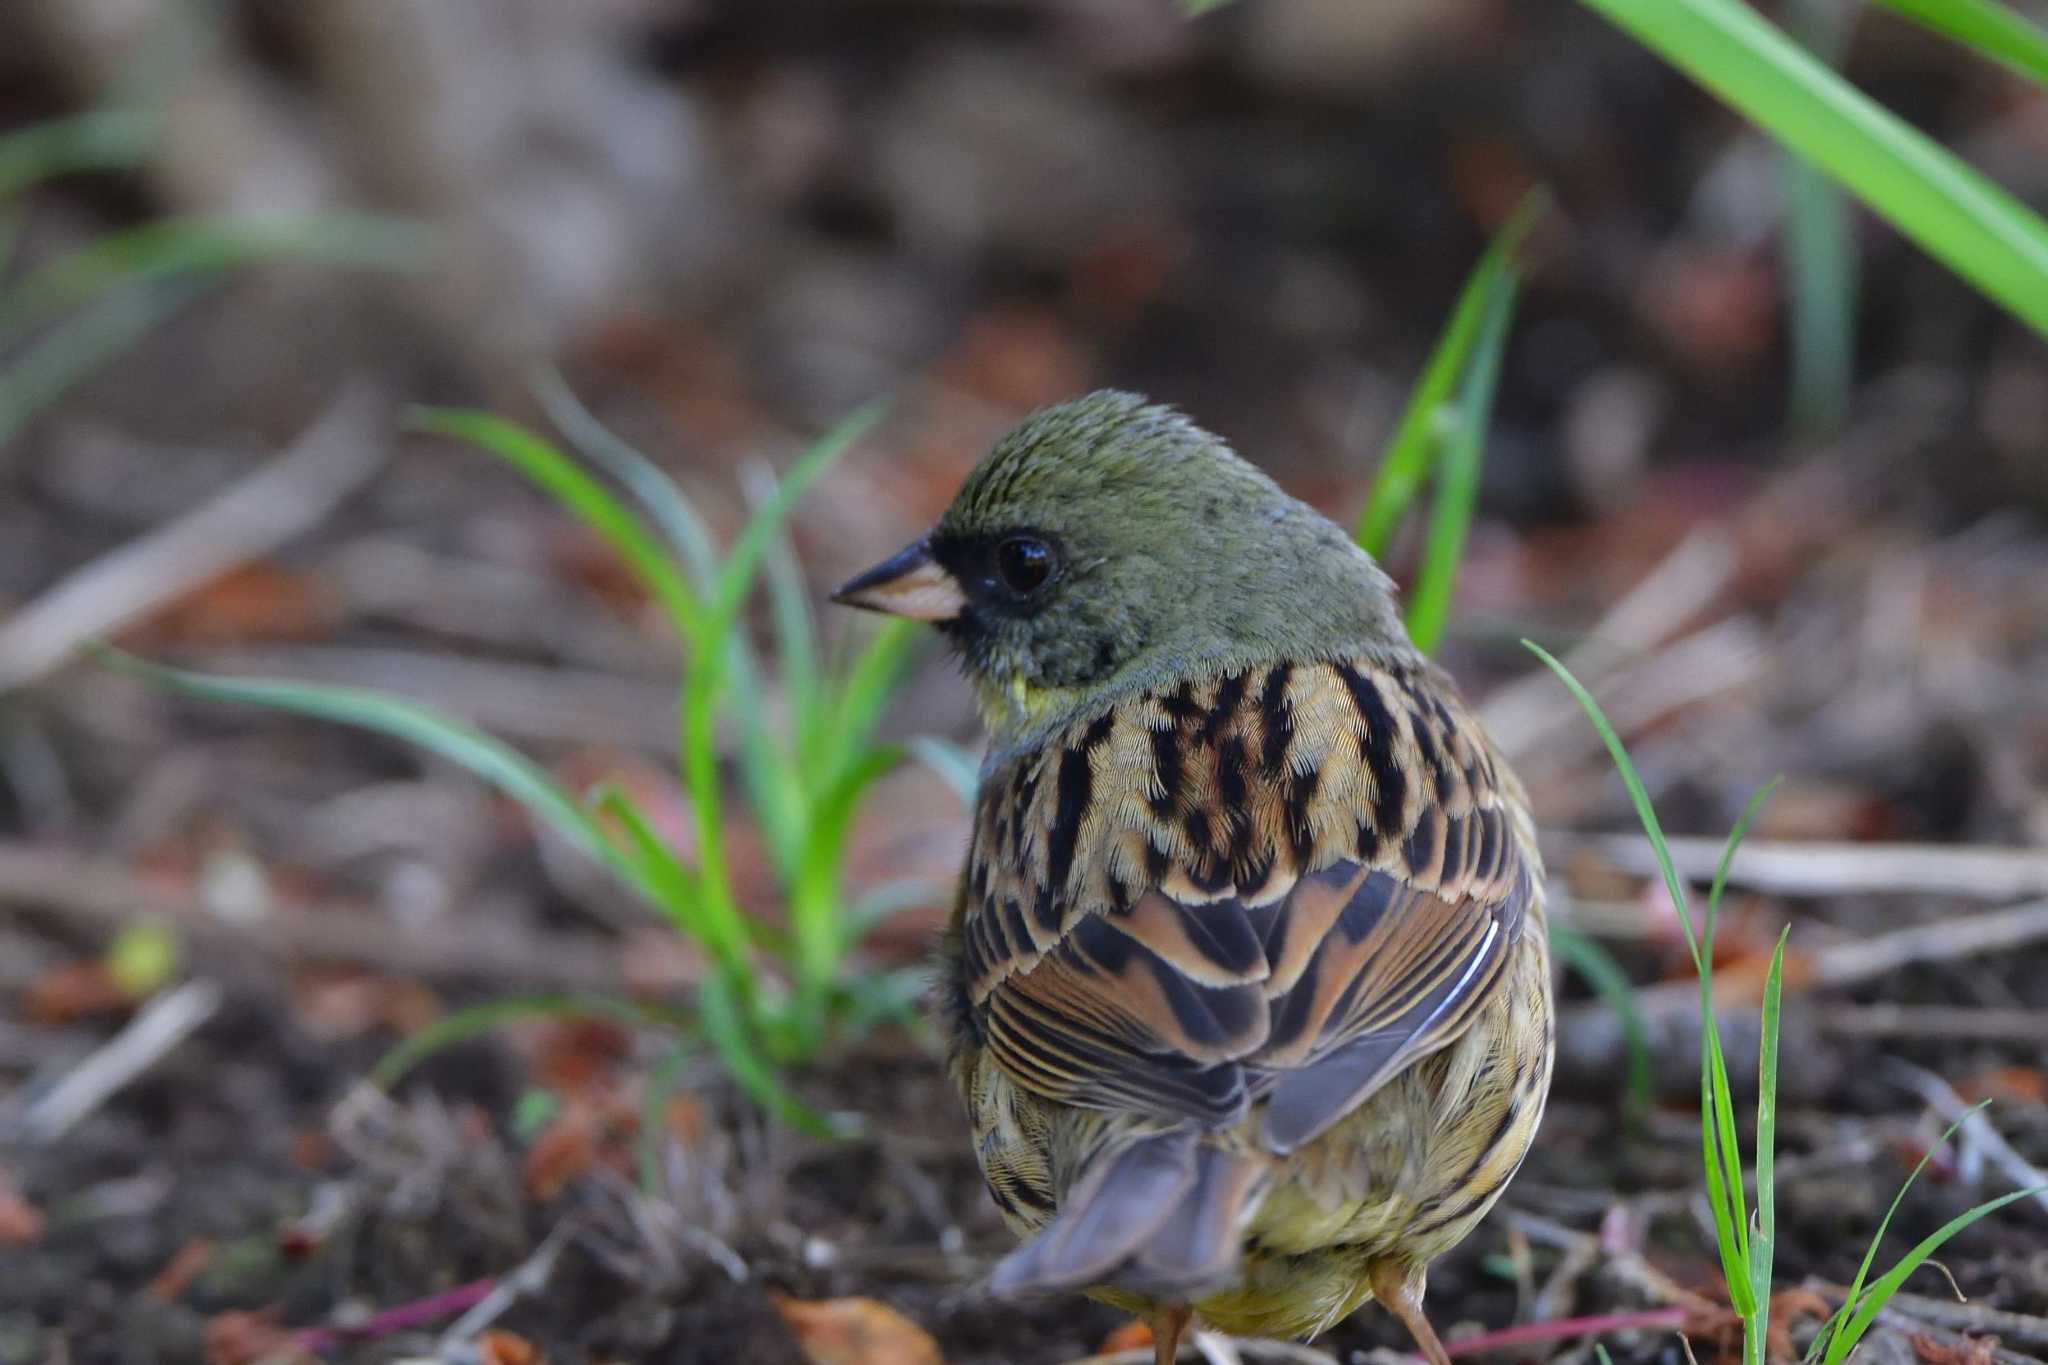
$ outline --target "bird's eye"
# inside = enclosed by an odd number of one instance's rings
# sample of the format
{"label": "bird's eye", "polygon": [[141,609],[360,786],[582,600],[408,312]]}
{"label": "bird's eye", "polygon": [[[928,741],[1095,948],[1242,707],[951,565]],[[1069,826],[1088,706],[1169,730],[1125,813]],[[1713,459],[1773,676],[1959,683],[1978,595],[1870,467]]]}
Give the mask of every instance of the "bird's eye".
{"label": "bird's eye", "polygon": [[996,548],[995,565],[1004,586],[1018,596],[1028,596],[1044,586],[1051,577],[1055,566],[1054,551],[1045,541],[1029,536],[1012,536],[1002,541]]}

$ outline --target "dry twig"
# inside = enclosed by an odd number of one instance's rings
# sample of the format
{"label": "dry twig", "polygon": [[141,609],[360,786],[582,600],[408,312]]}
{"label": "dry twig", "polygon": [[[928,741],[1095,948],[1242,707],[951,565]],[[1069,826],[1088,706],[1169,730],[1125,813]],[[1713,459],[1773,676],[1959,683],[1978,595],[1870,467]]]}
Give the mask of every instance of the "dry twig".
{"label": "dry twig", "polygon": [[215,1014],[222,1003],[223,992],[213,981],[194,980],[151,1000],[122,1030],[86,1058],[51,1089],[28,1106],[18,1119],[19,1130],[31,1141],[48,1143],[59,1139],[113,1095],[165,1057]]}
{"label": "dry twig", "polygon": [[380,468],[389,452],[389,401],[365,383],[349,387],[280,457],[190,512],[81,567],[0,625],[0,692],[35,682],[60,666],[79,647],[151,614],[241,563],[264,554],[317,522]]}
{"label": "dry twig", "polygon": [[1885,1064],[1900,1083],[1917,1094],[1947,1122],[1960,1124],[1959,1132],[2013,1183],[2016,1189],[2033,1191],[2032,1201],[2048,1210],[2048,1173],[2031,1164],[2005,1140],[1978,1106],[1967,1105],[1948,1083],[1935,1074],[1901,1059],[1891,1058]]}

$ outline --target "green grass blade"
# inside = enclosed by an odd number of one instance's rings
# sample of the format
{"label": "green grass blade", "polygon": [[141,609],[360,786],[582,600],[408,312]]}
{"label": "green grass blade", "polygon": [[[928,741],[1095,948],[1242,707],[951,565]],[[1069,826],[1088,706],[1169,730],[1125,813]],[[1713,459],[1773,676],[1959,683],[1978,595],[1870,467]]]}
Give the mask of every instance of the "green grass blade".
{"label": "green grass blade", "polygon": [[626,791],[610,785],[592,795],[592,806],[619,823],[627,838],[627,847],[656,906],[678,932],[702,945],[722,968],[736,972],[750,972],[753,960],[746,925],[735,914],[725,913],[703,894],[697,877],[679,861]]}
{"label": "green grass blade", "polygon": [[[1702,1065],[1701,1069],[1702,1161],[1718,1247],[1731,1300],[1738,1314],[1751,1321],[1766,1309],[1755,1301],[1751,1271],[1751,1244],[1730,1085],[1712,1008],[1711,964],[1692,920],[1685,892],[1651,801],[1629,754],[1600,707],[1568,669],[1541,647],[1526,639],[1522,643],[1551,669],[1577,700],[1601,738],[1627,790],[1651,846],[1692,951],[1701,980]],[[1738,844],[1746,822],[1731,836],[1730,845]]]}
{"label": "green grass blade", "polygon": [[1824,1340],[1827,1348],[1824,1365],[1837,1365],[1855,1343],[1841,1335],[1861,1297],[1863,1288],[1889,1226],[1905,1197],[1938,1150],[1946,1145],[1967,1119],[1990,1105],[1988,1098],[1973,1106],[1949,1124],[1939,1139],[1926,1149],[1896,1193],[1867,1248],[1842,1306],[1824,1328]]}
{"label": "green grass blade", "polygon": [[101,109],[69,117],[43,121],[0,137],[0,198],[8,198],[48,179],[83,171],[124,169],[144,162],[155,145],[160,123],[156,114],[136,109]]}
{"label": "green grass blade", "polygon": [[677,633],[687,645],[696,642],[701,613],[695,594],[673,560],[636,517],[612,493],[551,444],[517,424],[490,413],[473,410],[425,407],[413,409],[408,422],[409,429],[466,442],[511,464],[605,539],[664,611]]}
{"label": "green grass blade", "polygon": [[736,649],[729,669],[734,681],[731,689],[739,719],[739,770],[749,803],[778,872],[785,884],[795,876],[800,862],[806,817],[807,795],[803,762],[787,750],[770,718],[761,687],[750,680],[751,666]]}
{"label": "green grass blade", "polygon": [[1457,575],[1478,495],[1480,472],[1503,353],[1511,326],[1519,280],[1512,267],[1503,271],[1488,296],[1487,305],[1462,388],[1456,423],[1443,451],[1424,557],[1408,606],[1406,620],[1413,644],[1425,653],[1433,650],[1448,622]]}
{"label": "green grass blade", "polygon": [[[821,681],[816,620],[811,606],[809,589],[785,526],[778,526],[768,538],[763,555],[762,572],[766,585],[775,650],[775,670],[780,686],[788,730],[793,733],[795,751],[805,761],[797,766],[800,781],[805,772],[817,772],[818,748],[827,719],[820,704]],[[757,466],[748,471],[747,492],[756,511],[775,499],[776,481],[772,470]]]}
{"label": "green grass blade", "polygon": [[1877,0],[1886,8],[2042,84],[2048,84],[2048,31],[1994,0]]}
{"label": "green grass blade", "polygon": [[419,1064],[447,1047],[488,1034],[510,1023],[535,1017],[608,1017],[630,1025],[675,1029],[682,1023],[677,1015],[663,1007],[620,997],[566,994],[550,994],[500,999],[454,1011],[408,1036],[384,1055],[369,1072],[368,1081],[379,1089],[388,1090]]}
{"label": "green grass blade", "polygon": [[1612,1010],[1621,1024],[1627,1057],[1627,1074],[1624,1110],[1632,1123],[1647,1114],[1655,1098],[1655,1070],[1644,1019],[1639,1007],[1634,986],[1615,957],[1604,946],[1575,930],[1554,924],[1550,928],[1550,941],[1564,965],[1576,973],[1602,1002]]}
{"label": "green grass blade", "polygon": [[1753,1245],[1741,1161],[1741,1152],[1726,1061],[1710,1009],[1703,1021],[1703,1069],[1710,1080],[1713,1101],[1702,1122],[1711,1129],[1710,1145],[1714,1164],[1709,1167],[1708,1192],[1715,1209],[1719,1245],[1732,1306],[1743,1318],[1752,1318],[1762,1307],[1752,1293]]}
{"label": "green grass blade", "polygon": [[2010,194],[1857,90],[1739,0],[1582,0],[1844,185],[1928,252],[2036,330],[2048,336],[2048,225]]}
{"label": "green grass blade", "polygon": [[831,726],[841,738],[839,752],[843,754],[870,741],[913,656],[923,647],[926,637],[918,623],[891,617],[877,626],[849,669],[838,695]]}
{"label": "green grass blade", "polygon": [[1709,960],[1720,908],[1734,859],[1749,830],[1781,783],[1783,777],[1773,777],[1759,788],[1746,804],[1726,840],[1710,886],[1704,937]]}
{"label": "green grass blade", "polygon": [[[2047,1186],[2015,1191],[1981,1204],[1951,1220],[1912,1248],[1890,1272],[1871,1284],[1845,1330],[1847,1341],[1843,1354],[1853,1349],[1885,1306],[1903,1285],[1907,1278],[1953,1237],[1991,1213],[2021,1199],[2031,1199],[2043,1193]],[[1833,1355],[1832,1340],[1829,1353]]]}
{"label": "green grass blade", "polygon": [[104,299],[68,319],[0,369],[0,447],[4,447],[35,418],[86,377],[137,344],[212,287],[216,278],[183,280],[155,288],[127,292]]}
{"label": "green grass blade", "polygon": [[[1846,196],[1828,177],[1799,155],[1784,156],[1785,204],[1782,235],[1791,288],[1792,393],[1791,414],[1793,430],[1807,437],[1824,437],[1840,429],[1847,421],[1854,380],[1859,251]],[[1831,0],[1797,0],[1787,14],[1793,31],[1822,61],[1837,67],[1848,34],[1848,14]]]}
{"label": "green grass blade", "polygon": [[793,507],[814,480],[847,451],[881,419],[887,406],[879,400],[856,410],[814,443],[779,483],[773,495],[756,508],[733,547],[720,575],[714,606],[715,620],[731,620],[750,590],[761,559]]}
{"label": "green grass blade", "polygon": [[544,412],[583,457],[624,486],[637,500],[690,574],[699,593],[708,592],[717,572],[717,546],[707,524],[675,482],[650,458],[604,426],[572,390],[556,368],[546,365],[535,368],[530,382]]}
{"label": "green grass blade", "polygon": [[742,1012],[733,983],[720,974],[705,980],[698,992],[699,1015],[707,1036],[719,1052],[722,1061],[743,1090],[766,1110],[802,1132],[827,1138],[838,1133],[834,1125],[805,1106],[787,1089],[758,1046]]}
{"label": "green grass blade", "polygon": [[539,765],[501,741],[435,709],[367,689],[292,681],[219,677],[160,666],[109,649],[101,654],[106,663],[175,693],[204,700],[254,706],[312,717],[370,730],[410,743],[460,766],[524,806],[579,849],[614,871],[629,887],[647,892],[636,866],[613,845],[591,814]]}
{"label": "green grass blade", "polygon": [[680,1088],[689,1063],[699,1055],[700,1049],[693,1041],[681,1041],[664,1056],[650,1074],[642,1101],[640,1130],[637,1141],[637,1164],[641,1194],[651,1198],[661,1195],[666,1187],[662,1160],[663,1142],[668,1135],[667,1106]]}
{"label": "green grass blade", "polygon": [[33,271],[0,295],[0,338],[9,337],[133,282],[221,270],[265,262],[294,261],[385,269],[416,269],[425,264],[430,236],[425,228],[406,220],[370,215],[337,213],[301,217],[174,219],[154,222],[105,235]]}
{"label": "green grass blade", "polygon": [[1446,409],[1467,371],[1494,296],[1532,222],[1547,202],[1533,194],[1494,238],[1469,277],[1395,428],[1354,532],[1354,539],[1377,559],[1386,555],[1395,529],[1422,486],[1436,460],[1446,420]]}
{"label": "green grass blade", "polygon": [[1754,1160],[1756,1195],[1756,1221],[1751,1240],[1749,1265],[1753,1296],[1757,1305],[1769,1305],[1775,1249],[1775,1123],[1777,1108],[1778,1061],[1783,985],[1783,965],[1789,927],[1782,931],[1771,960],[1763,993],[1759,1055],[1759,1091]]}
{"label": "green grass blade", "polygon": [[1562,663],[1533,641],[1525,639],[1520,642],[1557,675],[1578,702],[1600,736],[1622,780],[1660,868],[1668,894],[1676,908],[1697,966],[1700,962],[1699,945],[1687,904],[1684,888],[1676,872],[1661,825],[1640,778],[1619,737],[1592,696]]}

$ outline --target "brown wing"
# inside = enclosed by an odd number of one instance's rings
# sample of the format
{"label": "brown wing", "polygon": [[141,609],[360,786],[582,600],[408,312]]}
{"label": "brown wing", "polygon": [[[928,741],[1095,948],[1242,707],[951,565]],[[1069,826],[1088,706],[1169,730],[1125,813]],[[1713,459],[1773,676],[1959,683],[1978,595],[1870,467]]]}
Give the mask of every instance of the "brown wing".
{"label": "brown wing", "polygon": [[1345,663],[1270,667],[1131,701],[992,774],[979,804],[960,954],[967,1004],[994,1060],[1021,1086],[1058,1102],[1225,1125],[1263,1098],[1265,1142],[1281,1152],[1308,1141],[1413,1060],[1453,1040],[1491,988],[1521,929],[1534,882],[1515,793],[1448,686],[1426,668]]}

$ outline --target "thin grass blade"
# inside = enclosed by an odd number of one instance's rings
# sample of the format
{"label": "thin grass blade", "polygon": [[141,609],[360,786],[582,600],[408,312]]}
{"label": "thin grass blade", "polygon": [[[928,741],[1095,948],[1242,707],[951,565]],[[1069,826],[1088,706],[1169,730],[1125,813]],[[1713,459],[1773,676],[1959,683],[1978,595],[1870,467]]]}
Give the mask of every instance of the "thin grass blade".
{"label": "thin grass blade", "polygon": [[11,336],[132,283],[277,261],[292,261],[393,270],[419,269],[428,259],[431,234],[416,222],[372,215],[336,213],[300,217],[169,219],[107,234],[33,271],[0,295],[0,338]]}
{"label": "thin grass blade", "polygon": [[675,1013],[663,1007],[622,997],[572,994],[551,994],[500,999],[453,1011],[412,1034],[384,1054],[369,1072],[368,1081],[379,1089],[388,1090],[423,1061],[446,1048],[485,1035],[514,1022],[535,1017],[610,1017],[626,1024],[675,1030],[682,1021]]}
{"label": "thin grass blade", "polygon": [[0,198],[6,198],[47,180],[77,172],[125,169],[142,163],[154,148],[160,126],[159,117],[143,109],[100,109],[73,116],[42,121],[0,137]]}
{"label": "thin grass blade", "polygon": [[[1782,237],[1790,284],[1792,359],[1791,419],[1794,431],[1809,438],[1829,436],[1847,422],[1854,377],[1860,253],[1846,196],[1832,180],[1801,156],[1789,153],[1784,155],[1785,203]],[[1838,67],[1853,13],[1837,0],[1797,0],[1787,11],[1788,28],[1823,62]]]}
{"label": "thin grass blade", "polygon": [[1622,1028],[1627,1060],[1625,1112],[1633,1122],[1648,1114],[1655,1096],[1655,1069],[1646,1027],[1633,984],[1613,954],[1598,942],[1575,930],[1554,924],[1550,928],[1550,943],[1565,966],[1578,975],[1601,1001],[1614,1012]]}
{"label": "thin grass blade", "polygon": [[1414,646],[1426,653],[1434,649],[1447,623],[1463,550],[1477,502],[1481,468],[1503,354],[1512,323],[1520,278],[1511,265],[1502,271],[1490,292],[1461,392],[1455,426],[1443,449],[1424,557],[1405,615]]}
{"label": "thin grass blade", "polygon": [[1763,992],[1759,1057],[1759,1092],[1754,1159],[1755,1185],[1755,1224],[1750,1243],[1749,1267],[1754,1301],[1767,1306],[1770,1300],[1775,1248],[1775,1129],[1784,960],[1789,926],[1780,935],[1770,963]]}
{"label": "thin grass blade", "polygon": [[[1910,1250],[1893,1269],[1870,1285],[1845,1329],[1846,1343],[1842,1352],[1843,1357],[1859,1342],[1877,1316],[1910,1276],[1952,1238],[1976,1222],[2010,1203],[2039,1196],[2047,1187],[2036,1187],[2012,1192],[1979,1205],[1949,1221]],[[1839,1358],[1834,1355],[1834,1342],[1830,1340],[1830,1364]]]}
{"label": "thin grass blade", "polygon": [[848,670],[833,709],[833,728],[839,737],[839,753],[867,744],[874,734],[891,699],[910,662],[923,646],[926,636],[916,623],[891,617],[876,627]]}
{"label": "thin grass blade", "polygon": [[104,662],[172,692],[204,700],[254,706],[336,722],[388,735],[452,761],[521,804],[581,851],[613,870],[630,888],[649,893],[636,865],[614,846],[592,815],[539,765],[501,741],[441,711],[367,689],[293,681],[220,677],[160,666],[110,649],[100,652]]}
{"label": "thin grass blade", "polygon": [[640,502],[644,511],[674,551],[677,562],[686,567],[699,595],[708,592],[717,572],[717,546],[708,526],[680,488],[654,461],[606,427],[577,396],[556,368],[547,364],[534,369],[530,383],[546,415],[584,458],[620,483]]}
{"label": "thin grass blade", "polygon": [[730,620],[749,592],[761,560],[771,540],[810,484],[878,423],[886,411],[886,404],[877,400],[854,411],[812,445],[777,486],[773,496],[756,508],[736,541],[719,577],[713,613],[718,620]]}
{"label": "thin grass blade", "polygon": [[554,446],[518,424],[484,411],[444,408],[416,408],[407,422],[410,429],[468,443],[511,464],[605,539],[663,610],[685,644],[695,644],[701,613],[694,592],[670,556],[620,500]]}
{"label": "thin grass blade", "polygon": [[2032,328],[2048,336],[2048,224],[2000,187],[1850,85],[1740,0],[1581,0],[1843,184],[1920,246]]}
{"label": "thin grass blade", "polygon": [[1837,1365],[1855,1343],[1844,1338],[1837,1353],[1838,1339],[1861,1297],[1863,1288],[1889,1226],[1906,1195],[1937,1152],[1943,1148],[1970,1117],[1989,1106],[1989,1099],[1976,1104],[1948,1125],[1939,1139],[1927,1147],[1895,1195],[1867,1248],[1842,1306],[1824,1328],[1826,1346],[1825,1365]]}
{"label": "thin grass blade", "polygon": [[38,339],[31,347],[0,367],[0,447],[4,447],[32,421],[84,379],[134,346],[217,284],[217,276],[171,282],[158,287],[125,292],[97,302]]}
{"label": "thin grass blade", "polygon": [[768,1112],[801,1131],[814,1136],[826,1137],[838,1135],[839,1127],[806,1107],[786,1088],[758,1046],[739,1003],[734,984],[722,975],[705,980],[698,994],[698,1012],[706,1035],[719,1053],[722,1061],[744,1091]]}
{"label": "thin grass blade", "polygon": [[2044,85],[2048,85],[2048,31],[2004,5],[1988,0],[1877,0],[1888,9]]}
{"label": "thin grass blade", "polygon": [[752,970],[752,953],[746,926],[735,914],[725,913],[703,894],[699,877],[680,862],[630,795],[617,786],[607,786],[592,794],[593,807],[616,822],[626,836],[628,854],[634,861],[657,908],[679,933],[703,946],[723,969],[743,973]]}
{"label": "thin grass blade", "polygon": [[1442,442],[1446,410],[1467,371],[1494,296],[1531,224],[1548,202],[1538,195],[1529,197],[1494,238],[1468,278],[1390,440],[1354,532],[1354,539],[1377,559],[1387,554],[1396,527],[1425,482]]}
{"label": "thin grass blade", "polygon": [[1602,740],[1623,781],[1661,871],[1667,891],[1677,910],[1697,966],[1700,962],[1699,944],[1687,905],[1684,887],[1676,872],[1662,827],[1639,775],[1622,742],[1598,704],[1570,670],[1539,645],[1525,638],[1520,642],[1557,675],[1584,710]]}

